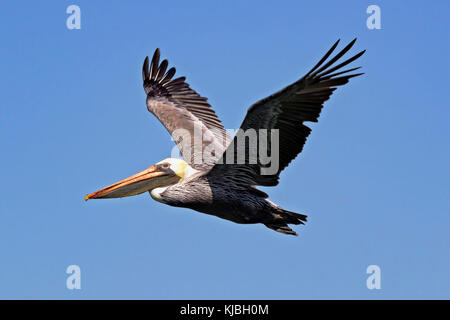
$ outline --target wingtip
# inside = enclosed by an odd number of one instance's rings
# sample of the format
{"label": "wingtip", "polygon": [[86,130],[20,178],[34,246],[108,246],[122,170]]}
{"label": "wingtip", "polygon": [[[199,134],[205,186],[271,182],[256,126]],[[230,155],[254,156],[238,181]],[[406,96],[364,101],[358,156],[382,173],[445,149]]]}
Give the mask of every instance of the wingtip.
{"label": "wingtip", "polygon": [[346,51],[347,51],[351,48],[352,48],[355,43],[357,39],[358,38],[354,38],[344,49],[344,50],[347,49]]}
{"label": "wingtip", "polygon": [[149,56],[146,56],[144,60],[144,66],[148,66],[149,64]]}
{"label": "wingtip", "polygon": [[158,60],[158,64],[159,63],[160,55],[160,49],[158,48],[157,47],[154,53],[152,61],[153,60]]}
{"label": "wingtip", "polygon": [[367,50],[362,50],[364,51],[361,51],[351,58],[353,59],[352,61],[357,59],[363,55],[366,51]]}
{"label": "wingtip", "polygon": [[142,73],[143,81],[144,81],[148,78],[149,68],[149,58],[147,55],[146,58],[144,60],[142,69]]}
{"label": "wingtip", "polygon": [[357,74],[352,74],[347,76],[347,79],[349,79],[357,77],[366,74],[364,73],[355,73]]}
{"label": "wingtip", "polygon": [[159,63],[160,52],[159,48],[157,48],[154,53],[153,55],[153,59],[151,60],[155,60],[157,59]]}
{"label": "wingtip", "polygon": [[157,71],[159,66],[160,54],[159,48],[158,47],[155,51],[151,60],[150,66],[149,73],[148,75],[150,79],[152,79],[157,75]]}

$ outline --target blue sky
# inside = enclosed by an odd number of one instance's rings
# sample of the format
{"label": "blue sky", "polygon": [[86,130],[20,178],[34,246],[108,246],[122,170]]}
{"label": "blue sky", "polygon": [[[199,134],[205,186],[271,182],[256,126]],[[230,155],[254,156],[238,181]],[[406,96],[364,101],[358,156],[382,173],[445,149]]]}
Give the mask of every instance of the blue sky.
{"label": "blue sky", "polygon": [[[447,2],[403,1],[354,1],[278,1],[271,4],[259,1],[194,2],[176,1],[82,1],[32,2],[3,1],[0,5],[1,36],[0,65],[1,198],[0,207],[0,298],[77,299],[339,299],[450,298],[450,182],[448,60],[450,53]],[[323,111],[302,154],[283,172],[279,186],[265,189],[273,200],[287,209],[308,214],[309,223],[297,228],[298,238],[275,233],[261,225],[240,225],[188,210],[165,206],[152,200],[148,194],[128,198],[84,202],[84,195],[143,169],[169,156],[173,145],[167,132],[146,109],[141,79],[142,61],[157,47],[198,92],[207,97],[227,128],[238,128],[249,105],[294,81],[310,69],[338,37],[345,43],[359,37],[353,52],[368,49],[359,62],[366,74],[335,92]],[[81,267],[82,290],[67,290],[65,269],[73,263]],[[382,274],[380,291],[366,289],[366,267],[379,264]],[[66,29],[66,8],[73,3],[81,7],[81,30]],[[368,30],[366,8],[373,3],[381,6],[381,30]]]}

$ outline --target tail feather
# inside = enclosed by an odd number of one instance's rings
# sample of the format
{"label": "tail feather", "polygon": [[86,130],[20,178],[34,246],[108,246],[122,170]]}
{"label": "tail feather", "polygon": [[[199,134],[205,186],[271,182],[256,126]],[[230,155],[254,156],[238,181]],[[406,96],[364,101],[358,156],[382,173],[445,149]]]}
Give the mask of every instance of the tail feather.
{"label": "tail feather", "polygon": [[273,223],[269,224],[263,224],[267,227],[278,232],[291,235],[298,236],[298,234],[290,228],[287,224],[283,223]]}
{"label": "tail feather", "polygon": [[275,207],[274,216],[276,217],[273,221],[263,224],[267,227],[271,229],[284,234],[288,234],[297,236],[297,233],[290,228],[287,224],[292,224],[296,225],[303,224],[307,221],[307,216],[305,215],[285,210],[279,207]]}
{"label": "tail feather", "polygon": [[284,217],[284,221],[291,224],[304,224],[304,222],[307,222],[307,216],[302,214],[297,213],[282,209],[281,208],[281,213]]}

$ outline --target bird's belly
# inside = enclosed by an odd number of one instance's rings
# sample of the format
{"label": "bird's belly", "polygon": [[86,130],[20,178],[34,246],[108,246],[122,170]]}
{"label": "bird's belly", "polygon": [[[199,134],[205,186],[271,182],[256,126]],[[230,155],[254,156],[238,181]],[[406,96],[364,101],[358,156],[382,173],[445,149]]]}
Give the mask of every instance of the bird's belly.
{"label": "bird's belly", "polygon": [[260,223],[272,217],[267,207],[268,205],[265,199],[254,195],[243,190],[235,190],[223,185],[211,185],[204,181],[196,181],[191,183],[172,187],[161,193],[161,199],[157,200],[172,206],[188,208],[203,213],[216,216],[220,218],[243,224]]}
{"label": "bird's belly", "polygon": [[[216,216],[220,218],[232,221],[236,223],[247,224],[258,223],[262,222],[267,218],[269,218],[269,214],[263,210],[263,205],[254,199],[251,200],[243,198],[233,197],[225,197],[227,198],[214,199],[211,201],[195,201],[184,203],[180,206],[194,210],[203,213]],[[260,199],[260,201],[264,201],[264,199]]]}

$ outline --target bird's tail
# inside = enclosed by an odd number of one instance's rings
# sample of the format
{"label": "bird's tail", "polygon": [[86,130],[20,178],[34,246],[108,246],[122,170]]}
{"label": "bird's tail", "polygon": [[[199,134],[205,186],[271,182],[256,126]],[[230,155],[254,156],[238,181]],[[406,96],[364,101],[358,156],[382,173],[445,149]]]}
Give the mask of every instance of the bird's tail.
{"label": "bird's tail", "polygon": [[307,221],[307,216],[305,215],[293,212],[277,207],[274,213],[277,218],[272,222],[266,223],[263,224],[267,227],[278,232],[297,236],[297,233],[290,228],[287,224],[296,224],[294,225],[303,224]]}

